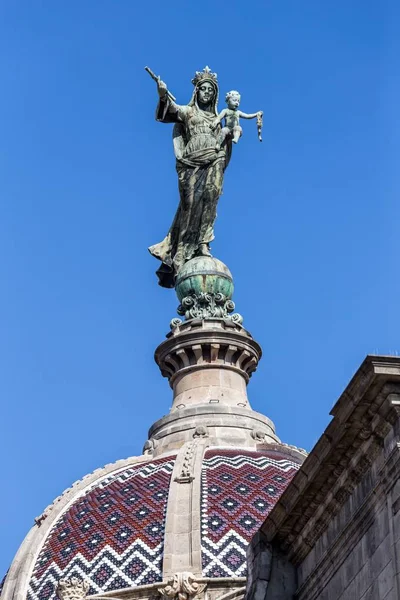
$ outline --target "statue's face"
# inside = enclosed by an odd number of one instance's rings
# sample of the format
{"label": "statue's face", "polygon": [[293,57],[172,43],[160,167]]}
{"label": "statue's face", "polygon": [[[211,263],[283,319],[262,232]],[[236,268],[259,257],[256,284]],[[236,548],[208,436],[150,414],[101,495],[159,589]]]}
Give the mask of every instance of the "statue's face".
{"label": "statue's face", "polygon": [[198,99],[200,103],[207,105],[213,100],[215,92],[212,84],[208,82],[204,82],[199,86],[198,91]]}
{"label": "statue's face", "polygon": [[237,109],[240,104],[240,99],[241,99],[239,94],[231,94],[227,99],[227,104],[230,109]]}

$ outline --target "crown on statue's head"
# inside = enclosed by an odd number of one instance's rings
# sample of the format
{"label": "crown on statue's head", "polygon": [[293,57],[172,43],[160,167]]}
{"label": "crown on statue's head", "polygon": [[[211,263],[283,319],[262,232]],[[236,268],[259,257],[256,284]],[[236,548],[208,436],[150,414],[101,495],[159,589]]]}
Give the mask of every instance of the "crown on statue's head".
{"label": "crown on statue's head", "polygon": [[194,78],[192,79],[192,83],[196,86],[203,81],[207,80],[208,81],[212,81],[217,84],[217,73],[213,73],[210,68],[207,66],[202,70],[204,71],[196,71]]}

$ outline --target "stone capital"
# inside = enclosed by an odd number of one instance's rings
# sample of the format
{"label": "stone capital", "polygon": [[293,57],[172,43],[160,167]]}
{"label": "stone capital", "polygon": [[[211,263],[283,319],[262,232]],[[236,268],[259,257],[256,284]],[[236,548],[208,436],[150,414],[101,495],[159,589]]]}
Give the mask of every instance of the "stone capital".
{"label": "stone capital", "polygon": [[198,583],[192,572],[181,572],[180,573],[176,573],[165,581],[163,587],[159,588],[159,592],[162,597],[165,598],[177,600],[189,600],[202,593],[206,587],[206,584]]}
{"label": "stone capital", "polygon": [[76,577],[73,577],[69,579],[60,579],[57,586],[56,590],[56,594],[59,600],[83,600],[86,596],[89,590],[89,583]]}

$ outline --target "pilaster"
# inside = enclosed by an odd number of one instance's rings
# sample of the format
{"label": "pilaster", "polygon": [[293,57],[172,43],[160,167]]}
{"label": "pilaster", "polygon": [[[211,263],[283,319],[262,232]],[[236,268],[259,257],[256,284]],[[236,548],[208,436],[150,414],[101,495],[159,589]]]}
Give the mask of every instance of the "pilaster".
{"label": "pilaster", "polygon": [[185,443],[181,448],[177,456],[171,480],[167,509],[165,529],[165,538],[163,568],[163,579],[167,580],[175,574],[181,572],[191,572],[196,577],[201,577],[202,573],[201,548],[201,537],[200,533],[201,523],[200,501],[201,487],[201,474],[202,462],[205,449],[208,445],[208,438],[195,438]]}

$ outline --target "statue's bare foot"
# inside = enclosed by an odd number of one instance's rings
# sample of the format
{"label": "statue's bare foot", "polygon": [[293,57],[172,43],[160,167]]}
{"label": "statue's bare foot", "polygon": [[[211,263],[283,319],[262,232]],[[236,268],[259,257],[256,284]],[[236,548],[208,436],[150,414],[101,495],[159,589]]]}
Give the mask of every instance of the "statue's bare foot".
{"label": "statue's bare foot", "polygon": [[201,256],[206,256],[211,257],[211,253],[209,247],[207,243],[204,243],[199,245],[198,255]]}

